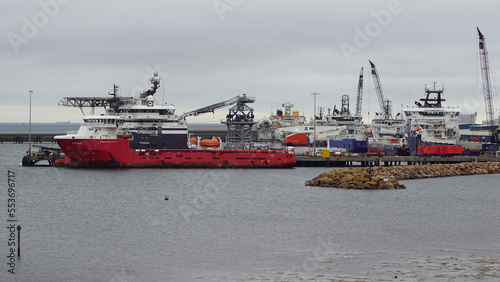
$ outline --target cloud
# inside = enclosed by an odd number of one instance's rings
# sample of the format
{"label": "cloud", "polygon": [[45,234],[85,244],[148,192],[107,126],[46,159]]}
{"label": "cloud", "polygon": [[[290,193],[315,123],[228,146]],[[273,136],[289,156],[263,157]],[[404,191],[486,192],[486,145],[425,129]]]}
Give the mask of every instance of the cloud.
{"label": "cloud", "polygon": [[[309,117],[313,111],[311,92],[319,92],[318,104],[327,108],[340,103],[341,95],[349,93],[353,111],[359,68],[365,67],[364,115],[378,111],[374,87],[369,74],[368,59],[373,60],[379,70],[385,95],[397,105],[411,103],[422,95],[424,86],[434,81],[445,86],[448,102],[461,101],[472,95],[477,97],[478,70],[476,25],[481,28],[486,37],[493,76],[500,74],[500,51],[496,52],[500,43],[494,32],[500,21],[495,12],[499,5],[494,1],[469,2],[393,1],[358,1],[354,3],[335,1],[220,1],[231,6],[232,10],[224,12],[222,20],[214,6],[214,1],[146,1],[127,3],[120,1],[80,1],[44,0],[30,3],[11,1],[1,3],[3,11],[10,11],[2,17],[0,31],[4,39],[1,43],[2,106],[26,106],[24,97],[30,88],[42,99],[37,101],[37,106],[54,107],[63,96],[105,96],[114,83],[120,85],[124,94],[141,87],[148,68],[159,66],[160,71],[170,74],[163,81],[161,96],[178,107],[180,113],[244,93],[256,97],[255,110],[266,114],[286,101],[291,102]],[[40,3],[59,3],[59,9],[48,17],[47,23],[37,27],[37,33],[19,46],[16,54],[8,37],[10,33],[22,34],[24,19],[31,21],[45,11]],[[344,42],[353,45],[357,30],[365,31],[376,21],[381,29],[372,31],[369,42],[348,60],[339,46]],[[392,14],[387,22],[377,21],[377,16],[397,4],[401,12]],[[40,117],[41,121],[66,119],[58,112],[48,111],[48,115]],[[78,109],[74,109],[70,119],[81,119]],[[23,120],[22,116],[14,113],[9,119]]]}

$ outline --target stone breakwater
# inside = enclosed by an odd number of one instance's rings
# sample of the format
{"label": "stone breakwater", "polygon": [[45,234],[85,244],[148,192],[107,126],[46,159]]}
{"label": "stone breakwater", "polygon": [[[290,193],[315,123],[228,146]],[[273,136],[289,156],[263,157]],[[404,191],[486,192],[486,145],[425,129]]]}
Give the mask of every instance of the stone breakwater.
{"label": "stone breakwater", "polygon": [[322,174],[306,182],[305,185],[310,186],[331,187],[351,189],[405,189],[406,187],[398,182],[398,180],[418,179],[455,176],[483,174],[491,174],[500,173],[500,162],[487,162],[483,163],[469,163],[447,164],[435,164],[419,165],[363,168],[347,168],[330,171]]}

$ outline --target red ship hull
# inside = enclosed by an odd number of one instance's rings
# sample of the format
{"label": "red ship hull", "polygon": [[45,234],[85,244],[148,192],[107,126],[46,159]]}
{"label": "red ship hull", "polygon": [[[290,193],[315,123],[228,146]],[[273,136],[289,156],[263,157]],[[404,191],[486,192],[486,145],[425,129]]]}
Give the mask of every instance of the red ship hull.
{"label": "red ship hull", "polygon": [[130,148],[127,139],[59,139],[56,141],[65,154],[67,158],[56,161],[55,165],[74,167],[216,167],[290,167],[296,164],[296,157],[294,152],[283,150],[215,150],[181,149],[145,149],[137,150]]}

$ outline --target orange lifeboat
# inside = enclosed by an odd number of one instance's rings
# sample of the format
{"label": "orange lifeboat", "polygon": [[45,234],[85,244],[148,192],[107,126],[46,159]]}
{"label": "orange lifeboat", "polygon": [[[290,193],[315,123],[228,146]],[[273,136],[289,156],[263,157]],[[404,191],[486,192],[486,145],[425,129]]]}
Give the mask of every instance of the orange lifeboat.
{"label": "orange lifeboat", "polygon": [[287,138],[284,140],[284,144],[287,146],[307,146],[308,144],[308,138],[306,133],[302,133],[290,134],[291,133],[287,134]]}
{"label": "orange lifeboat", "polygon": [[193,137],[191,139],[190,137],[190,142],[195,145],[197,145],[198,141],[197,142],[197,138]]}
{"label": "orange lifeboat", "polygon": [[219,147],[220,145],[220,143],[218,139],[214,137],[211,139],[204,139],[200,141],[200,146],[203,147]]}

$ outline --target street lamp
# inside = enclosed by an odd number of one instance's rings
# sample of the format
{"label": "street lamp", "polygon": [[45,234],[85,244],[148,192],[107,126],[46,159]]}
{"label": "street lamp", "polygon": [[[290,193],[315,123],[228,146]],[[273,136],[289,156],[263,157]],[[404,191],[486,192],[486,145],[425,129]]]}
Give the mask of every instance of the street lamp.
{"label": "street lamp", "polygon": [[29,90],[30,97],[29,112],[29,150],[28,150],[30,158],[31,158],[31,99],[33,91],[31,90]]}
{"label": "street lamp", "polygon": [[316,92],[314,92],[310,94],[314,96],[314,117],[313,115],[314,123],[314,128],[313,145],[313,156],[316,156],[316,96],[320,94]]}

